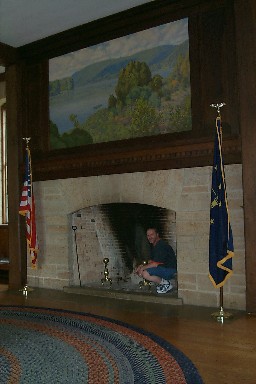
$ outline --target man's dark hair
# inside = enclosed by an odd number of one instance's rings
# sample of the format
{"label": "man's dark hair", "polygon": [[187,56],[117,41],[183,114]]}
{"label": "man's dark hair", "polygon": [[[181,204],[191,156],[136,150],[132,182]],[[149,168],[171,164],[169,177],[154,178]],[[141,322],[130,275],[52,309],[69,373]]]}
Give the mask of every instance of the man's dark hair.
{"label": "man's dark hair", "polygon": [[155,226],[151,226],[147,227],[147,230],[152,229],[160,236],[160,234],[159,229]]}

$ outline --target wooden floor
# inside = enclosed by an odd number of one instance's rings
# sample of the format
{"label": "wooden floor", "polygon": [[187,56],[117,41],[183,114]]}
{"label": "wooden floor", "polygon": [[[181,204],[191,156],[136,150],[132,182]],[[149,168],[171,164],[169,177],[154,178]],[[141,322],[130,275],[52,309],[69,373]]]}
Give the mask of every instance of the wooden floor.
{"label": "wooden floor", "polygon": [[101,298],[71,294],[58,291],[39,289],[29,292],[27,298],[20,291],[8,291],[5,285],[0,285],[0,304],[48,307],[78,311],[82,311],[105,316],[132,324],[154,333],[168,341],[182,351],[191,359],[198,369],[203,379],[205,384],[256,384],[256,317],[243,312],[231,311],[234,316],[233,320],[225,320],[223,324],[218,322],[210,315],[218,309],[189,306],[168,306],[160,304],[143,303],[124,300]]}

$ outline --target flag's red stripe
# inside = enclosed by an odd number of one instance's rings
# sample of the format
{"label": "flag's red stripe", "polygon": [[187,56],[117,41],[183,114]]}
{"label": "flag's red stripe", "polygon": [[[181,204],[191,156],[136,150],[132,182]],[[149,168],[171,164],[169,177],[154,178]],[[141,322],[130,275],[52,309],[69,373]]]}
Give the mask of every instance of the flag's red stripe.
{"label": "flag's red stripe", "polygon": [[35,266],[37,259],[37,253],[39,249],[37,239],[36,228],[35,211],[35,207],[33,191],[32,184],[32,179],[31,160],[29,148],[26,148],[26,169],[23,187],[22,190],[19,211],[20,214],[26,216],[26,237],[30,252],[32,263]]}

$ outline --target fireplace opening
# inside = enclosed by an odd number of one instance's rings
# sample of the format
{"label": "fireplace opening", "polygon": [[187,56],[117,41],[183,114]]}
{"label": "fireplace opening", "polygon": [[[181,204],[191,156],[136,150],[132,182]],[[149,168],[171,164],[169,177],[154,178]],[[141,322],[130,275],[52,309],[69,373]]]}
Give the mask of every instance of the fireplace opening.
{"label": "fireplace opening", "polygon": [[87,207],[73,213],[71,218],[72,224],[72,228],[71,232],[72,236],[71,269],[71,285],[84,287],[90,286],[106,288],[132,290],[141,289],[140,278],[133,273],[135,266],[149,259],[150,246],[146,236],[146,230],[150,227],[155,227],[159,230],[161,237],[171,245],[176,253],[176,216],[175,212],[164,208],[150,205],[134,203],[110,203]]}

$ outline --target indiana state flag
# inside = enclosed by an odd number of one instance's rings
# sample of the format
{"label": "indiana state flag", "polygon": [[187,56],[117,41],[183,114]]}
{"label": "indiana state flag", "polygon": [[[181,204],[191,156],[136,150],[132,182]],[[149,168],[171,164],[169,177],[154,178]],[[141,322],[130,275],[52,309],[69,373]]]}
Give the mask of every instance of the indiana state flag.
{"label": "indiana state flag", "polygon": [[218,288],[223,286],[228,278],[233,274],[232,267],[232,258],[234,255],[233,238],[229,215],[226,188],[224,169],[224,165],[222,159],[222,135],[221,118],[217,116],[216,123],[216,131],[214,151],[214,162],[212,172],[211,206],[210,207],[210,228],[209,251],[209,277],[215,287]]}

